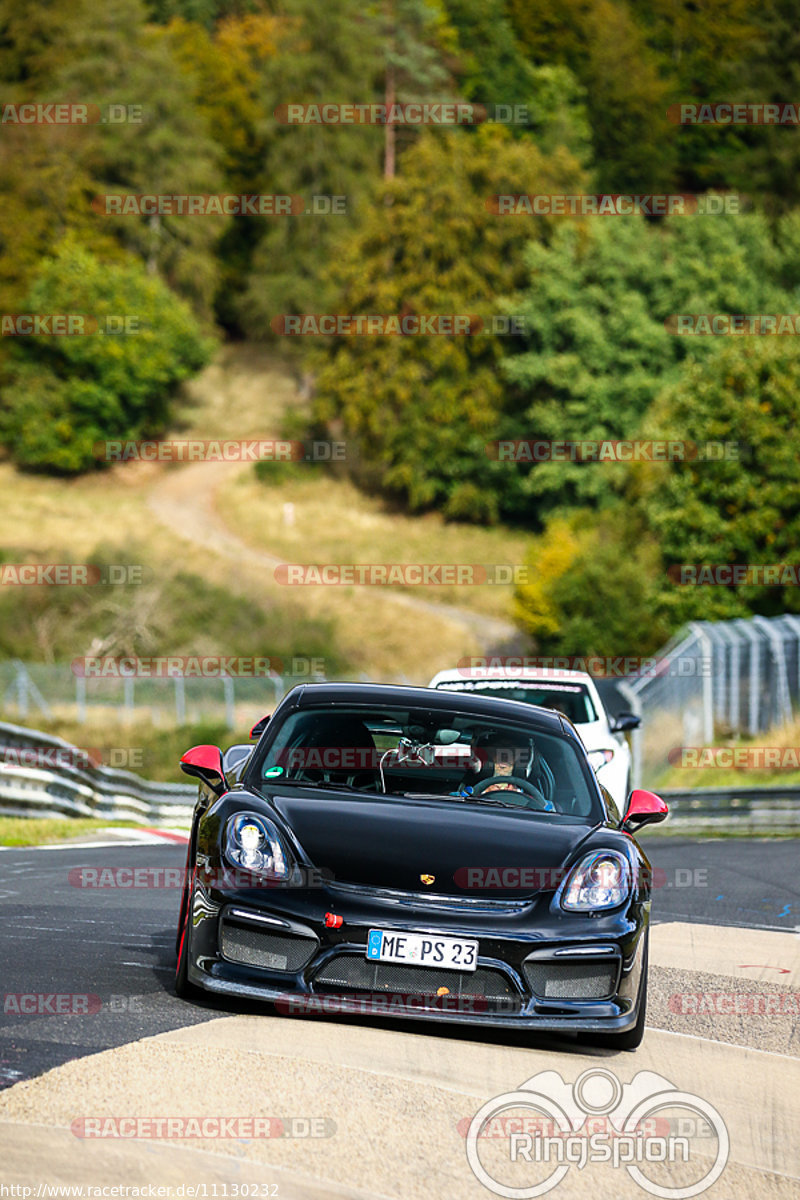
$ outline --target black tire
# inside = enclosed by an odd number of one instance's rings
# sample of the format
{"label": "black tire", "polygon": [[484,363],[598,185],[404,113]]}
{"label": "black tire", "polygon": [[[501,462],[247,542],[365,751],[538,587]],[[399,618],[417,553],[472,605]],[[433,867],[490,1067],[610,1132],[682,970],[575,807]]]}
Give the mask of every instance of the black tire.
{"label": "black tire", "polygon": [[187,871],[182,890],[178,919],[175,947],[176,956],[180,954],[181,944],[183,938],[185,919],[188,906],[189,875]]}
{"label": "black tire", "polygon": [[190,952],[191,918],[191,906],[188,896],[182,923],[179,928],[178,943],[178,953],[175,976],[174,989],[177,996],[183,999],[188,999],[197,991],[188,979],[188,967]]}
{"label": "black tire", "polygon": [[649,937],[648,931],[644,948],[642,972],[638,1001],[638,1013],[635,1025],[629,1030],[619,1033],[612,1033],[604,1034],[593,1040],[595,1045],[621,1051],[637,1049],[643,1040],[645,1029],[647,1001],[648,979]]}
{"label": "black tire", "polygon": [[184,874],[178,918],[175,948],[176,956],[179,955],[190,888],[195,851],[194,838],[194,826],[190,835],[184,869]]}

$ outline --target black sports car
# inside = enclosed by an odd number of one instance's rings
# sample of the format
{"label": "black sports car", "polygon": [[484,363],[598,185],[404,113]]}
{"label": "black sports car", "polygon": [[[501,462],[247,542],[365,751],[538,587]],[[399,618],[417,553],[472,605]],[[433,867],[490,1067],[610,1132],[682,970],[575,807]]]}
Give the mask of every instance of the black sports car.
{"label": "black sports car", "polygon": [[378,684],[318,683],[296,686],[254,730],[256,746],[195,747],[182,756],[182,769],[200,780],[179,919],[176,991],[184,997],[194,988],[271,1001],[284,1012],[358,1012],[584,1034],[621,1049],[638,1046],[644,1030],[651,871],[632,829],[667,816],[666,804],[651,792],[633,791],[623,817],[600,786],[575,729],[559,712],[497,698]]}

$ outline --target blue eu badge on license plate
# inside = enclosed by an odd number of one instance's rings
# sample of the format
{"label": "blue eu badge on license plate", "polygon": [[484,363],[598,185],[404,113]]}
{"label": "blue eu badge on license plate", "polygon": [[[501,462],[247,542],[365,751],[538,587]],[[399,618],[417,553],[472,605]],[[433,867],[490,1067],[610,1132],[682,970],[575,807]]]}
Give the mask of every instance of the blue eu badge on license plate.
{"label": "blue eu badge on license plate", "polygon": [[371,930],[368,935],[367,952],[366,958],[370,959],[377,959],[380,957],[383,933],[379,930]]}

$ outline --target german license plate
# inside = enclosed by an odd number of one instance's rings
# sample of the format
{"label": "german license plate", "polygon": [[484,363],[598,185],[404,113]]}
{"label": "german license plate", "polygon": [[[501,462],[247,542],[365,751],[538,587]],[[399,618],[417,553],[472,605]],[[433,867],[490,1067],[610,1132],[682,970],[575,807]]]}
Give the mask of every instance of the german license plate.
{"label": "german license plate", "polygon": [[367,960],[398,963],[463,971],[473,971],[477,968],[478,940],[443,938],[434,935],[383,931],[374,929],[369,931],[366,955]]}

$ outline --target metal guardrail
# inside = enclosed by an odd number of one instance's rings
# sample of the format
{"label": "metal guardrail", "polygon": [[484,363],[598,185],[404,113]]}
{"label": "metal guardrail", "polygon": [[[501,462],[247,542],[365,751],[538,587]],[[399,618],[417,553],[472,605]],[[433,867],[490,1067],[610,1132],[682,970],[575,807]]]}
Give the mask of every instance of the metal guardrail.
{"label": "metal guardrail", "polygon": [[0,723],[0,810],[8,815],[35,817],[98,817],[106,819],[145,820],[149,822],[188,822],[191,818],[197,788],[190,784],[159,783],[146,780],[129,771],[102,766],[83,765],[87,754],[60,738],[11,724]]}
{"label": "metal guardrail", "polygon": [[757,787],[732,785],[727,787],[683,789],[661,789],[659,793],[670,807],[670,817],[661,825],[646,827],[647,835],[707,832],[716,830],[721,833],[750,833],[754,835],[795,834],[800,836],[800,786]]}
{"label": "metal guardrail", "polygon": [[[196,785],[148,781],[129,771],[101,766],[74,765],[70,760],[86,753],[60,738],[12,724],[0,723],[0,810],[8,815],[54,817],[81,816],[161,822],[189,822],[196,794]],[[671,811],[665,824],[647,827],[647,835],[706,832],[712,831],[760,834],[800,834],[800,786],[779,786],[771,787],[730,787],[660,790]],[[28,765],[25,760],[32,757],[42,765]]]}

